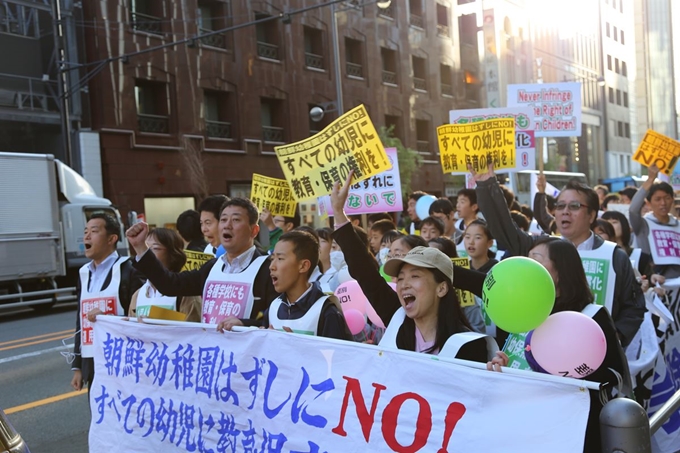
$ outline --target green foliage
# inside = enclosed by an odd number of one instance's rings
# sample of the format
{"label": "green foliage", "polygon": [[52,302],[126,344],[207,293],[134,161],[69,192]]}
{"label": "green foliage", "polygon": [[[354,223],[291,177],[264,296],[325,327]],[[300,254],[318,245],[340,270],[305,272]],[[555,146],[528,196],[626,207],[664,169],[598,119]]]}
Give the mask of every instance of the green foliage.
{"label": "green foliage", "polygon": [[400,139],[393,135],[393,125],[388,128],[381,126],[378,132],[380,138],[385,148],[396,148],[397,152],[401,183],[402,194],[406,195],[412,192],[411,187],[412,174],[419,169],[422,164],[423,157],[415,150],[405,147]]}

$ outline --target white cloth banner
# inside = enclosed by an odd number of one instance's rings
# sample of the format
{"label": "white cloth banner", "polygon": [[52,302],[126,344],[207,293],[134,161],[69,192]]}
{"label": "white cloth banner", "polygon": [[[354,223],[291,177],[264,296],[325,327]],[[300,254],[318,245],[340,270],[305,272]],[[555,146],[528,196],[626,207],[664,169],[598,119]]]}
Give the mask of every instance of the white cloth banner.
{"label": "white cloth banner", "polygon": [[576,381],[552,382],[532,378],[471,368],[446,359],[405,351],[389,351],[370,345],[258,329],[220,334],[207,327],[155,326],[100,316],[95,324],[95,376],[90,399],[92,418],[89,437],[90,452],[242,452],[329,453],[360,452],[474,452],[572,453],[582,451],[585,428],[589,410],[589,394]]}

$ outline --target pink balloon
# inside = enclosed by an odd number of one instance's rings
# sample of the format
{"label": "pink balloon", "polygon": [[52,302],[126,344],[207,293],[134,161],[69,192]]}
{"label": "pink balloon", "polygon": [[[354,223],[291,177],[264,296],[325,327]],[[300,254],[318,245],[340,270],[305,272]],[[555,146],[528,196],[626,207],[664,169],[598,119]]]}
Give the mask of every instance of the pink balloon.
{"label": "pink balloon", "polygon": [[383,329],[385,329],[386,328],[382,320],[377,313],[372,305],[369,301],[366,305],[366,311],[368,318],[374,325]]}
{"label": "pink balloon", "polygon": [[388,284],[396,293],[397,289],[397,284],[394,282],[388,282]]}
{"label": "pink balloon", "polygon": [[603,362],[607,351],[606,338],[600,326],[591,318],[579,312],[573,311],[564,311],[552,315],[533,331],[530,347],[531,352],[537,364],[550,374],[578,378],[582,378],[594,372]]}
{"label": "pink balloon", "polygon": [[362,332],[366,324],[364,316],[362,313],[355,309],[350,308],[348,309],[344,309],[344,316],[347,324],[352,335],[356,335]]}
{"label": "pink balloon", "polygon": [[356,309],[364,316],[367,312],[367,308],[368,302],[359,285],[354,279],[341,284],[336,288],[335,295],[342,304],[343,310],[352,309]]}

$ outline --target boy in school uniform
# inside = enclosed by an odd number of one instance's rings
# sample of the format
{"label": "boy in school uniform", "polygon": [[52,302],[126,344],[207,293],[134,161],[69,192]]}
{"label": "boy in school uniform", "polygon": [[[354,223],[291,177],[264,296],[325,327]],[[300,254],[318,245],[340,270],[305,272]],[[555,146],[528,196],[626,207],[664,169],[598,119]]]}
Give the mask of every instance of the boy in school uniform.
{"label": "boy in school uniform", "polygon": [[278,330],[290,330],[294,332],[352,341],[352,336],[346,323],[340,304],[335,297],[324,294],[317,282],[310,282],[309,278],[318,264],[319,254],[319,244],[315,237],[305,231],[295,230],[282,235],[277,243],[271,256],[270,273],[275,290],[282,294],[272,302],[262,319],[257,320],[229,317],[218,324],[217,331],[231,330],[235,326],[245,326],[272,327]]}

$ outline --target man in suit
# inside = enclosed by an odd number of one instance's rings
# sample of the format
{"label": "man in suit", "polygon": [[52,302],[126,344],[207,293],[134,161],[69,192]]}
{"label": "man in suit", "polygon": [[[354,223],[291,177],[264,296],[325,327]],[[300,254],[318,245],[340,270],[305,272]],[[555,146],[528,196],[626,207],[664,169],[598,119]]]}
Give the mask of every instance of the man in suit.
{"label": "man in suit", "polygon": [[74,374],[71,384],[75,390],[82,390],[84,383],[91,385],[94,375],[93,348],[93,329],[87,314],[103,313],[123,316],[127,313],[132,295],[142,286],[143,281],[140,275],[134,271],[130,257],[119,257],[116,247],[120,239],[121,226],[117,220],[109,214],[96,213],[91,216],[86,225],[84,236],[85,254],[91,261],[80,269],[77,290],[79,308],[77,312],[76,331],[74,346],[74,360],[72,367]]}
{"label": "man in suit", "polygon": [[236,197],[225,202],[220,210],[219,225],[219,239],[226,251],[224,255],[209,261],[199,269],[180,273],[176,273],[166,270],[148,249],[145,242],[148,232],[148,225],[144,223],[133,225],[125,234],[138,255],[134,267],[145,275],[161,293],[170,296],[203,296],[202,322],[216,324],[230,316],[256,319],[278,295],[273,285],[269,270],[268,255],[259,252],[253,243],[259,232],[259,212],[250,200]]}

